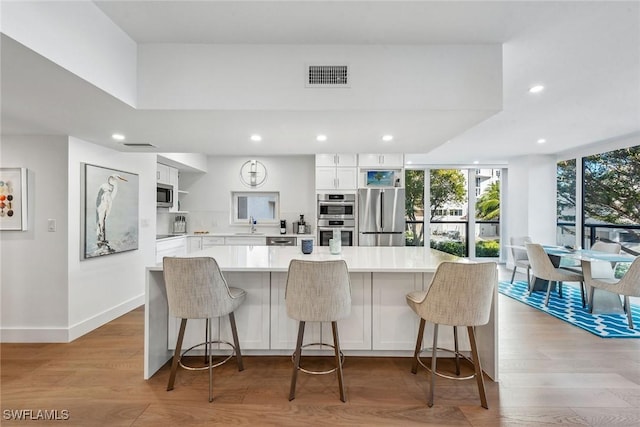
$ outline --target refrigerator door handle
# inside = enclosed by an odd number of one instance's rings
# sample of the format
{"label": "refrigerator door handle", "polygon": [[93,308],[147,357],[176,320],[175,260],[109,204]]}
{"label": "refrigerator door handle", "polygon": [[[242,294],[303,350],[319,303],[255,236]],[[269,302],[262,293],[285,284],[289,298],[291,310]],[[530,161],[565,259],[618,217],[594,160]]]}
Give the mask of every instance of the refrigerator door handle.
{"label": "refrigerator door handle", "polygon": [[380,194],[380,231],[384,231],[384,191],[381,191]]}

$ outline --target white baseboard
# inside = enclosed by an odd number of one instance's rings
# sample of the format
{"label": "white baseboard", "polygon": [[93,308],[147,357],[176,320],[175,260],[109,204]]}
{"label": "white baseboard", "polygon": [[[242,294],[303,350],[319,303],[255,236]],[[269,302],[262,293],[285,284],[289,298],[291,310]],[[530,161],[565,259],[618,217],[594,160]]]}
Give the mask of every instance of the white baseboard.
{"label": "white baseboard", "polygon": [[92,317],[67,328],[0,328],[0,343],[68,343],[93,330],[119,317],[144,304],[145,299],[144,295],[140,295],[107,310]]}
{"label": "white baseboard", "polygon": [[68,343],[68,328],[2,328],[0,331],[0,342],[5,343]]}
{"label": "white baseboard", "polygon": [[83,321],[69,327],[68,334],[68,342],[70,342],[117,318],[142,305],[145,303],[145,299],[144,294],[131,299]]}

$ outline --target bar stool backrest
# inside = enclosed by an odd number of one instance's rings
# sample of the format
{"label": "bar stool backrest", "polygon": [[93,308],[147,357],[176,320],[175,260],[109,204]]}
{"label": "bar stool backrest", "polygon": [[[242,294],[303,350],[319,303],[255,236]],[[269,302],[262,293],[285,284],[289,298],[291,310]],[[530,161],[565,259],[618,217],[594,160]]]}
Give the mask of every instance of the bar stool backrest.
{"label": "bar stool backrest", "polygon": [[286,287],[285,298],[287,313],[290,318],[300,321],[309,321],[332,322],[348,317],[351,311],[351,291],[350,280],[346,262],[342,260],[318,261],[295,260],[290,261]]}
{"label": "bar stool backrest", "polygon": [[193,257],[189,258],[165,257],[163,261],[163,272],[166,286],[169,311],[170,315],[178,318],[189,319],[206,319],[225,316],[233,311],[232,297],[226,282],[215,259],[210,257]]}
{"label": "bar stool backrest", "polygon": [[494,291],[498,281],[498,271],[496,262],[474,263],[443,262],[438,267],[424,299],[417,308],[419,316],[432,323],[455,326],[478,326],[488,323]]}

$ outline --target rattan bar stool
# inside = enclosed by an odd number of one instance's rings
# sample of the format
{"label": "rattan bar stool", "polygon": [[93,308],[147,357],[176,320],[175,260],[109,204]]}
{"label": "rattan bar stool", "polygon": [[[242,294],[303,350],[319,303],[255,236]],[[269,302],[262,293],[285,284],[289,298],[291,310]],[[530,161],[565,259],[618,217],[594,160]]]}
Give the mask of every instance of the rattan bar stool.
{"label": "rattan bar stool", "polygon": [[[290,263],[288,273],[285,296],[286,307],[288,316],[293,319],[299,321],[296,349],[293,355],[294,364],[289,397],[290,402],[295,398],[295,394],[298,371],[313,374],[325,374],[337,372],[341,402],[346,402],[346,396],[342,368],[344,357],[340,349],[337,324],[338,320],[348,317],[351,311],[351,290],[349,274],[346,263],[342,260],[320,261],[306,261],[293,259]],[[311,371],[300,366],[302,349],[308,345],[326,345],[334,348],[335,360],[335,368],[324,371]],[[331,322],[333,339],[333,345],[322,343],[318,343],[303,345],[305,322]]]}
{"label": "rattan bar stool", "polygon": [[[498,271],[496,262],[472,264],[449,262],[443,262],[438,267],[427,292],[417,291],[406,294],[407,304],[421,318],[411,371],[416,375],[418,363],[431,373],[431,381],[428,397],[428,406],[433,407],[436,376],[458,380],[462,380],[476,378],[482,407],[488,408],[481,365],[475,337],[475,326],[488,324],[494,292],[498,279]],[[425,325],[427,321],[434,324],[434,331],[431,362],[430,367],[423,363],[420,356]],[[456,376],[450,375],[437,371],[437,350],[454,353],[456,365]],[[438,325],[453,325],[455,350],[451,350],[438,347]],[[471,348],[471,358],[461,353],[458,347],[458,326],[466,326]],[[474,374],[464,377],[460,376],[460,359],[470,362],[474,369]]]}
{"label": "rattan bar stool", "polygon": [[[209,402],[213,401],[213,368],[219,366],[227,361],[235,354],[239,372],[244,369],[235,320],[234,312],[242,303],[246,296],[246,291],[238,288],[229,287],[221,272],[215,259],[208,257],[193,257],[189,258],[163,257],[163,271],[167,294],[169,313],[172,317],[180,318],[181,322],[171,368],[167,391],[173,390],[178,366],[191,370],[209,370]],[[206,319],[206,336],[205,341],[189,348],[181,353],[183,339],[188,319]],[[212,339],[211,332],[211,319],[220,317],[229,316],[234,343]],[[205,360],[208,356],[208,363],[203,367],[191,367],[182,363],[182,357],[192,350],[201,346],[205,346]],[[214,364],[211,346],[214,342],[229,345],[232,349],[232,353],[225,359],[218,363]]]}

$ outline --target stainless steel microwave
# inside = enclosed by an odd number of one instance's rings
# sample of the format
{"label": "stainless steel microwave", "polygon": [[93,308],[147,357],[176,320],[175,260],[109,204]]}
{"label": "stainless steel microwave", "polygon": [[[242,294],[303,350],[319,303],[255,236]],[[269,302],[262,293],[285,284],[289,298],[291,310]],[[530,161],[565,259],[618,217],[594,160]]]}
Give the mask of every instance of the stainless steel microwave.
{"label": "stainless steel microwave", "polygon": [[159,184],[158,182],[157,187],[157,207],[172,207],[174,199],[174,191],[173,186],[164,184]]}

